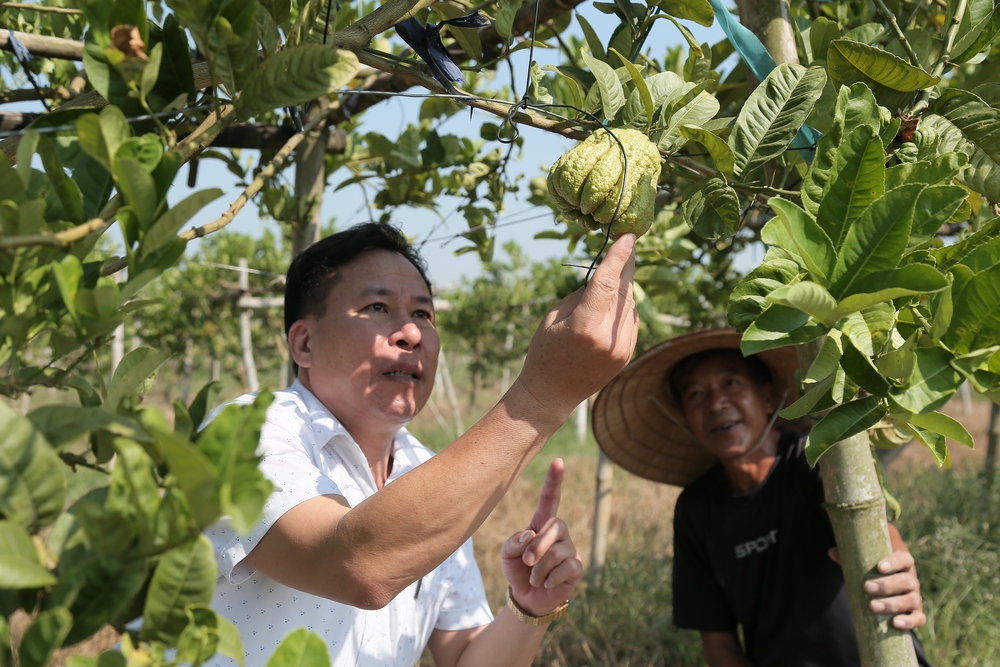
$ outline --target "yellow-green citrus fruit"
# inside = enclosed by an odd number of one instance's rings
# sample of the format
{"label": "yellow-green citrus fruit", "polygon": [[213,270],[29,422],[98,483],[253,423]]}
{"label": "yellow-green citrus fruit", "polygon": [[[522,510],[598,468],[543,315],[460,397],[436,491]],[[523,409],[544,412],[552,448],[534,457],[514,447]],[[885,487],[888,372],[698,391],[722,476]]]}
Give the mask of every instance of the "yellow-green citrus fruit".
{"label": "yellow-green citrus fruit", "polygon": [[[641,237],[653,223],[656,189],[660,173],[660,156],[656,145],[641,131],[630,129],[603,129],[595,132],[584,141],[561,156],[550,169],[547,180],[549,196],[564,218],[576,221],[588,229],[606,231],[615,217],[610,233],[612,239],[629,232]],[[627,165],[622,153],[622,146],[627,157]]]}

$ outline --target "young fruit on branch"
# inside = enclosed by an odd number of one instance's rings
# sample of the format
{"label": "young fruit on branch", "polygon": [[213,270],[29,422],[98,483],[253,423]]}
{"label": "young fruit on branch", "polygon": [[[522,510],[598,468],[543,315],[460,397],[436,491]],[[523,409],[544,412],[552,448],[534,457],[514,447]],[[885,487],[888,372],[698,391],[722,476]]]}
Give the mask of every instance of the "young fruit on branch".
{"label": "young fruit on branch", "polygon": [[[640,236],[648,230],[654,218],[654,204],[660,171],[660,156],[657,148],[643,132],[631,129],[602,129],[593,133],[584,141],[561,156],[550,169],[547,180],[549,196],[566,219],[575,220],[588,229],[606,231],[618,208],[618,214],[611,227],[610,235],[612,240],[628,232]],[[623,174],[625,179],[625,188],[622,196]]]}

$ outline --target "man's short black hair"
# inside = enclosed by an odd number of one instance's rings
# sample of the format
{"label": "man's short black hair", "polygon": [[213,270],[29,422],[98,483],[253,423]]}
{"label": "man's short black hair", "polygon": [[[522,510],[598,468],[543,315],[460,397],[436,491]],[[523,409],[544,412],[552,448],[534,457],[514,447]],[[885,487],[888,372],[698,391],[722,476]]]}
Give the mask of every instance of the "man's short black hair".
{"label": "man's short black hair", "polygon": [[672,368],[668,377],[668,386],[672,396],[679,406],[682,402],[679,383],[684,374],[709,358],[722,354],[732,354],[742,359],[745,363],[751,377],[758,387],[772,382],[772,375],[767,365],[758,357],[754,355],[744,358],[740,351],[734,348],[713,348],[694,353],[682,359]]}
{"label": "man's short black hair", "polygon": [[426,263],[416,250],[410,245],[402,232],[391,225],[371,222],[360,224],[327,237],[308,247],[292,260],[286,276],[284,303],[284,323],[286,338],[294,322],[309,316],[322,317],[325,311],[325,301],[331,289],[338,279],[338,268],[347,264],[365,252],[373,250],[384,250],[400,254],[417,269],[431,293],[432,287],[427,275]]}

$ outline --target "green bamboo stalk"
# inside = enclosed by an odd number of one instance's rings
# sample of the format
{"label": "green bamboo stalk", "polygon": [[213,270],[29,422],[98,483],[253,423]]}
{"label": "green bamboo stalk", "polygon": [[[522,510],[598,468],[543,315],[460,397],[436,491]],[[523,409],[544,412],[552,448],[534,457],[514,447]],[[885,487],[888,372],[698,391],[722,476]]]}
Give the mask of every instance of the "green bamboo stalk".
{"label": "green bamboo stalk", "polygon": [[[827,510],[831,520],[852,614],[862,667],[917,667],[917,661],[909,632],[894,629],[890,615],[877,615],[870,611],[868,604],[870,597],[862,588],[867,580],[878,576],[877,563],[892,552],[887,525],[885,498],[879,481],[867,432],[863,432],[836,444],[823,455],[820,464]],[[797,346],[798,361],[804,375],[824,343],[820,340]]]}

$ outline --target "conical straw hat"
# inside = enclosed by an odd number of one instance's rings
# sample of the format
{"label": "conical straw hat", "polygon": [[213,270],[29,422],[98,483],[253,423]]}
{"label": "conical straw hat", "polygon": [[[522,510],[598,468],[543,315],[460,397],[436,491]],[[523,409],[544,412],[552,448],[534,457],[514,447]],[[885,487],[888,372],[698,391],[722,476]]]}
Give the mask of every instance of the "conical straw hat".
{"label": "conical straw hat", "polygon": [[[717,462],[695,439],[689,430],[683,412],[668,387],[668,378],[675,365],[692,354],[711,349],[740,349],[740,335],[734,329],[710,329],[683,335],[656,345],[635,359],[598,394],[592,413],[592,427],[597,442],[610,459],[629,472],[654,481],[683,487],[695,480]],[[785,347],[756,354],[768,367],[778,396],[788,392],[783,403],[787,406],[797,399],[798,394],[794,378],[798,363],[794,347]]]}

